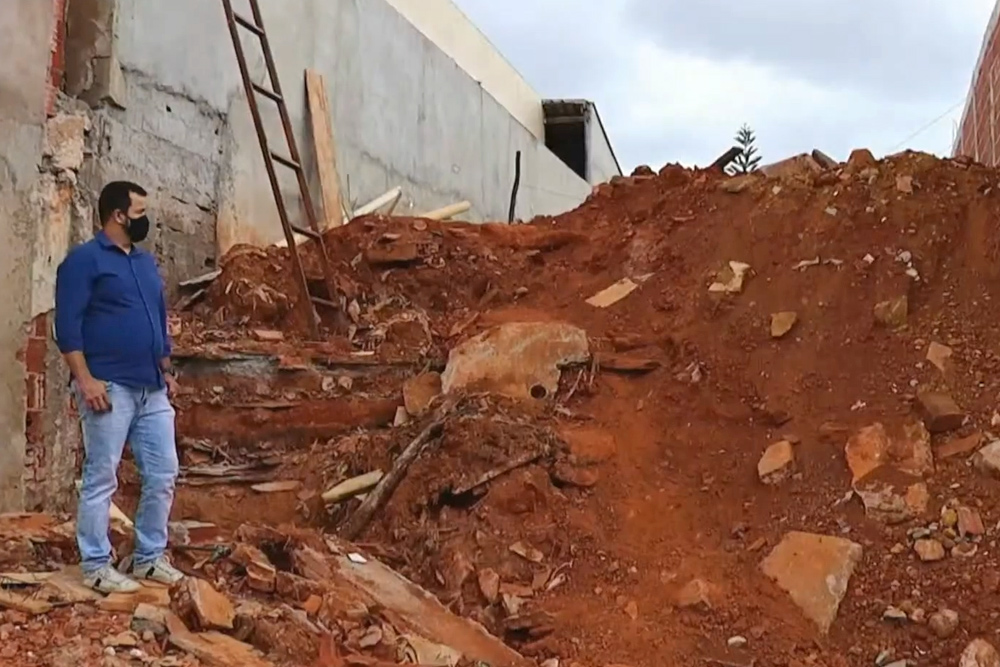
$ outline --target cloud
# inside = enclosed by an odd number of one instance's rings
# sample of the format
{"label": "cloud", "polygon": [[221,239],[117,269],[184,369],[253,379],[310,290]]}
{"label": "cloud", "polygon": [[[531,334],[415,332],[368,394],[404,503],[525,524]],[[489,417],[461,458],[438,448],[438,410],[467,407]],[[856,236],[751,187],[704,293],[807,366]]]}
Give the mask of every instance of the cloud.
{"label": "cloud", "polygon": [[535,0],[513,11],[494,0],[455,0],[542,97],[584,97],[595,101],[624,170],[641,163],[657,167],[666,162],[706,165],[730,146],[736,130],[746,121],[755,129],[764,162],[819,148],[842,160],[855,147],[866,146],[878,155],[902,149],[899,144],[921,129],[905,146],[945,154],[950,151],[953,125],[961,115],[961,105],[949,109],[964,98],[993,0],[966,0],[950,3],[933,0],[879,0],[878,4],[851,0],[758,0],[749,3],[730,0]]}
{"label": "cloud", "polygon": [[820,85],[835,85],[905,100],[946,99],[949,91],[967,84],[970,70],[969,54],[977,52],[991,3],[965,0],[956,3],[937,0],[807,0],[760,0],[753,2],[725,0],[627,0],[626,14],[633,29],[654,39],[662,48],[723,61],[746,60],[773,68],[782,75],[809,80]]}

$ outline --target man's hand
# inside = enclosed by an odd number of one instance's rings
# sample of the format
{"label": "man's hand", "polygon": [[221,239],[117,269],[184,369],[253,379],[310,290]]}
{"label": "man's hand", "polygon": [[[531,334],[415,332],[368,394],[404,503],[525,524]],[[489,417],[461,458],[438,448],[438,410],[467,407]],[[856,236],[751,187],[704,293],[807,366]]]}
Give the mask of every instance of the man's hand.
{"label": "man's hand", "polygon": [[105,383],[92,377],[85,380],[78,380],[78,386],[88,407],[93,411],[97,413],[102,413],[110,411],[112,407],[107,392]]}
{"label": "man's hand", "polygon": [[180,387],[176,377],[172,374],[164,374],[165,383],[168,396],[172,398],[176,397],[179,393]]}

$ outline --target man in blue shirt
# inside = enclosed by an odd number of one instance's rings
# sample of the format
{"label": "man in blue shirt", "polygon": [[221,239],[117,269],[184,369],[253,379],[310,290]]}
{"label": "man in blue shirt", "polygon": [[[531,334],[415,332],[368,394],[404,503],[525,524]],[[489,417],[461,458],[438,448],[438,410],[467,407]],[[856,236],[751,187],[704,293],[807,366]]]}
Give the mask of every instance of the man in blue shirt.
{"label": "man in blue shirt", "polygon": [[[164,287],[153,256],[135,244],[147,238],[150,223],[146,213],[146,192],[134,183],[120,181],[107,184],[100,194],[98,206],[102,229],[92,240],[73,248],[58,268],[56,287],[56,339],[71,371],[80,414],[85,452],[76,533],[85,584],[103,593],[135,591],[140,586],[131,576],[173,585],[184,576],[166,560],[167,526],[178,468],[174,426],[175,413],[168,397],[178,389],[170,361],[171,344],[167,329]],[[133,454],[143,483],[135,521],[135,551],[124,573],[112,567],[109,528],[111,498],[117,487],[117,469],[127,441]]]}

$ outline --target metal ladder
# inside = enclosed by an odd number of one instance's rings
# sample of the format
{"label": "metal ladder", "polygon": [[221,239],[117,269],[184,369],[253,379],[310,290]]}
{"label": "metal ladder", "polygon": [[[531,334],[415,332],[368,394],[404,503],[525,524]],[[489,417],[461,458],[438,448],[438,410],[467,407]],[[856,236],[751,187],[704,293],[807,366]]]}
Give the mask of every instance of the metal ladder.
{"label": "metal ladder", "polygon": [[[311,311],[311,332],[314,338],[319,338],[319,318],[316,305],[339,310],[342,305],[333,300],[320,298],[311,294],[295,241],[295,233],[314,240],[318,244],[325,281],[331,299],[337,299],[340,294],[321,232],[293,131],[257,0],[248,0],[252,14],[252,19],[236,14],[232,7],[232,0],[222,0],[244,87],[285,238],[304,302]],[[275,168],[275,162],[295,172],[309,228],[290,223],[287,207],[281,192]],[[256,95],[261,95],[277,104],[286,140],[288,156],[284,156],[271,149],[262,120]],[[240,27],[259,38],[267,69],[271,90],[251,80],[246,57],[240,37]]]}

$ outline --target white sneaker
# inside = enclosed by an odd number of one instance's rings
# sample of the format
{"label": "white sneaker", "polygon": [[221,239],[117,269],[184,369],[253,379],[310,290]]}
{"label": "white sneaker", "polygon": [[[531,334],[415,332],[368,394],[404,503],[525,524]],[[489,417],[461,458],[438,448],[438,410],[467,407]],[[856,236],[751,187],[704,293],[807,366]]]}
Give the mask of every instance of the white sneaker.
{"label": "white sneaker", "polygon": [[156,560],[148,563],[133,563],[131,569],[131,573],[136,579],[153,581],[167,585],[172,585],[177,583],[185,577],[184,573],[173,567],[165,555],[160,557]]}
{"label": "white sneaker", "polygon": [[83,581],[86,586],[104,594],[119,593],[131,593],[139,590],[140,586],[137,582],[117,570],[109,564],[93,572],[84,573]]}

